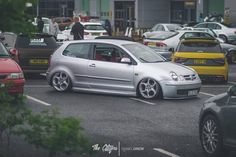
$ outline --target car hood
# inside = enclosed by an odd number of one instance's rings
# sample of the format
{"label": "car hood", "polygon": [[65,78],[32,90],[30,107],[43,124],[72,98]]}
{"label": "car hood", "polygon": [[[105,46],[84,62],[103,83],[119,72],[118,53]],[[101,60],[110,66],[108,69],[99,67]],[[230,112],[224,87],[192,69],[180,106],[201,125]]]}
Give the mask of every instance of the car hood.
{"label": "car hood", "polygon": [[19,66],[15,61],[10,58],[0,58],[0,73],[8,73],[17,72],[21,72],[21,70]]}
{"label": "car hood", "polygon": [[152,71],[158,71],[158,73],[164,74],[168,76],[170,72],[174,72],[178,75],[191,75],[196,73],[192,68],[179,64],[171,62],[161,62],[159,63],[144,63],[145,67],[151,70]]}

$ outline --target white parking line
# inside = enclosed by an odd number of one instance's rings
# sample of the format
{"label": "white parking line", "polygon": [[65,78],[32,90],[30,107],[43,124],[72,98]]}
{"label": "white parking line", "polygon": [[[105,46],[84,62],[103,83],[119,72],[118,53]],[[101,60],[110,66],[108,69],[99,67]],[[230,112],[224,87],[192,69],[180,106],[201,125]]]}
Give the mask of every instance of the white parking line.
{"label": "white parking line", "polygon": [[27,99],[31,100],[46,106],[50,106],[52,105],[48,103],[33,97],[32,97],[28,95],[26,95]]}
{"label": "white parking line", "polygon": [[157,104],[150,102],[140,99],[136,98],[131,98],[129,99],[137,101],[151,105],[153,105],[153,106]]}
{"label": "white parking line", "polygon": [[23,87],[30,88],[47,88],[51,86],[47,85],[26,85]]}
{"label": "white parking line", "polygon": [[217,96],[216,95],[208,93],[202,92],[199,93],[201,94],[213,97],[213,96]]}
{"label": "white parking line", "polygon": [[167,155],[171,157],[181,157],[177,155],[169,152],[163,149],[159,148],[153,148],[153,150],[157,151],[163,154]]}
{"label": "white parking line", "polygon": [[228,83],[232,84],[236,84],[236,82],[228,81]]}

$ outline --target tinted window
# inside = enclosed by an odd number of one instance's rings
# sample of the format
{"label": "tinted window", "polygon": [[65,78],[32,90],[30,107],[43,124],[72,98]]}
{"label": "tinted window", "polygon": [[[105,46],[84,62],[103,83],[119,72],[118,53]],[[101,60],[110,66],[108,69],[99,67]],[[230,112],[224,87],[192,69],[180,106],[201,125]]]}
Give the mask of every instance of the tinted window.
{"label": "tinted window", "polygon": [[17,38],[15,47],[18,48],[32,48],[49,49],[53,49],[57,48],[57,44],[55,40],[55,38],[51,37],[42,37],[42,38],[40,37],[30,38],[26,36],[18,36]]}
{"label": "tinted window", "polygon": [[180,46],[178,51],[181,52],[199,52],[216,53],[221,53],[221,48],[219,44],[218,43],[202,42],[182,42]]}
{"label": "tinted window", "polygon": [[9,57],[8,53],[6,49],[0,41],[0,57]]}
{"label": "tinted window", "polygon": [[71,57],[81,58],[88,59],[89,57],[90,44],[82,43],[84,44],[71,44],[63,51],[63,55]]}
{"label": "tinted window", "polygon": [[147,63],[161,62],[165,61],[163,57],[162,57],[158,54],[152,49],[148,47],[141,44],[127,44],[123,45],[126,49],[136,57],[140,62]]}
{"label": "tinted window", "polygon": [[203,38],[212,38],[214,37],[209,34],[210,33],[203,32],[187,32],[183,34],[180,39],[189,38],[198,38],[196,37]]}
{"label": "tinted window", "polygon": [[159,32],[155,34],[149,36],[147,39],[161,40],[165,40],[177,35],[179,33],[175,32],[169,32],[165,31],[167,32]]}
{"label": "tinted window", "polygon": [[94,60],[104,61],[120,63],[120,62],[123,57],[127,57],[129,58],[127,54],[126,54],[120,49],[111,45],[107,44],[96,44],[95,47]]}
{"label": "tinted window", "polygon": [[84,29],[87,30],[105,30],[103,26],[101,25],[84,25]]}

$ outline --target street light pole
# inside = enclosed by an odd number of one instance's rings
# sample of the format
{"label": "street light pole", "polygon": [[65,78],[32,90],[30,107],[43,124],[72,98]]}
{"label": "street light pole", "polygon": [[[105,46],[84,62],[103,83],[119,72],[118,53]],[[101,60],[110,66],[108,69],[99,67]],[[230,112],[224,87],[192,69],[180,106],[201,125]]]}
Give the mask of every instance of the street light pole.
{"label": "street light pole", "polygon": [[36,10],[37,18],[39,15],[39,0],[37,0],[37,5]]}

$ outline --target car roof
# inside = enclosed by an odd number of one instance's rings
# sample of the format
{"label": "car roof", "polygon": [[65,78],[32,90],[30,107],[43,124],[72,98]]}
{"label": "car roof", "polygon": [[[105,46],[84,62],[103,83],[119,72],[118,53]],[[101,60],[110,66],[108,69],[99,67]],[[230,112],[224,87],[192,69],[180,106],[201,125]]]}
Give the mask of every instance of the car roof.
{"label": "car roof", "polygon": [[109,39],[108,39],[93,39],[89,40],[79,40],[67,41],[63,42],[68,44],[75,43],[103,43],[116,45],[131,44],[136,44],[136,42],[134,42],[126,40]]}

